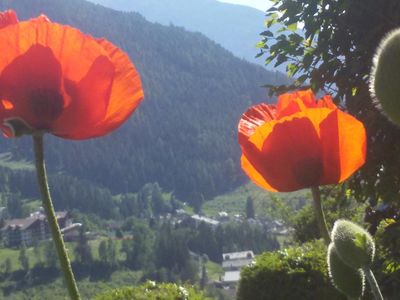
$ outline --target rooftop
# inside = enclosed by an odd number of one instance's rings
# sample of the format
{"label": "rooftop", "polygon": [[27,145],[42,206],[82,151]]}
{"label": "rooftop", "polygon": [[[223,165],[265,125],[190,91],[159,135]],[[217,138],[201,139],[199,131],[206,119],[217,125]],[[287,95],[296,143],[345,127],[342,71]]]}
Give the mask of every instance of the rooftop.
{"label": "rooftop", "polygon": [[3,225],[3,229],[6,229],[10,227],[12,229],[14,229],[18,227],[22,230],[24,230],[31,226],[32,224],[38,220],[38,218],[30,217],[29,218],[21,219],[14,219],[6,221],[4,227]]}
{"label": "rooftop", "polygon": [[224,261],[229,260],[235,260],[248,259],[252,259],[254,258],[254,254],[252,250],[249,250],[245,251],[237,252],[223,253],[223,259]]}
{"label": "rooftop", "polygon": [[191,216],[191,218],[197,221],[205,222],[205,223],[216,226],[219,224],[219,221],[206,217],[198,215],[199,214],[195,214]]}
{"label": "rooftop", "polygon": [[[1,230],[5,230],[9,228],[14,229],[19,228],[22,230],[24,230],[28,228],[38,220],[44,220],[47,218],[46,217],[42,211],[37,211],[35,212],[30,214],[30,216],[26,218],[15,219],[7,220]],[[66,217],[69,213],[66,211],[55,212],[57,219],[61,219]]]}

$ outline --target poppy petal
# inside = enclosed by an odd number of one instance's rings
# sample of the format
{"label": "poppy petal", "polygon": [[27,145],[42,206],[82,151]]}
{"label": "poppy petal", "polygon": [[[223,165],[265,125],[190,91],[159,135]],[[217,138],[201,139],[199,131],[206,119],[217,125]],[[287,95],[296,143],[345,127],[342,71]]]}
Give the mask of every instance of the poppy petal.
{"label": "poppy petal", "polygon": [[320,126],[321,132],[321,143],[323,148],[324,158],[324,175],[321,180],[321,184],[326,184],[340,182],[344,181],[365,163],[366,155],[366,133],[363,124],[352,116],[339,110],[334,110],[322,121]]}
{"label": "poppy petal", "polygon": [[317,101],[317,107],[321,108],[326,107],[324,108],[335,109],[338,107],[334,104],[332,97],[330,95],[326,95]]}
{"label": "poppy petal", "polygon": [[[328,111],[312,110],[279,120],[270,122],[258,128],[249,141],[255,146],[253,148],[248,146],[243,149],[243,153],[251,164],[270,186],[277,190],[287,192],[318,184],[318,182],[323,172],[322,165],[322,151],[319,139],[319,130],[317,126],[322,118],[327,115]],[[253,179],[256,175],[251,174],[251,170],[249,169],[245,172]]]}
{"label": "poppy petal", "polygon": [[45,22],[50,23],[51,21],[46,15],[42,14],[37,17],[33,18],[28,21],[32,22]]}
{"label": "poppy petal", "polygon": [[110,93],[114,78],[114,74],[115,68],[106,56],[99,56],[94,62],[92,66],[84,78],[80,82],[76,83],[69,81],[65,81],[65,88],[67,93],[73,100],[68,107],[65,108],[63,114],[54,124],[52,128],[52,133],[63,138],[78,139],[85,139],[93,136],[96,125],[104,119],[109,101]]}
{"label": "poppy petal", "polygon": [[[18,88],[26,91],[36,89],[59,89],[61,84],[61,67],[50,48],[39,45],[33,45],[28,51],[21,55],[16,56],[2,71],[0,75],[1,80],[0,82],[2,94],[5,89],[14,89]],[[8,91],[12,93],[14,91]]]}
{"label": "poppy petal", "polygon": [[6,10],[8,11],[0,12],[0,29],[10,25],[16,24],[18,23],[18,19],[16,14],[15,11],[11,10]]}
{"label": "poppy petal", "polygon": [[127,55],[127,54],[105,39],[101,39],[97,41],[107,53],[109,58],[115,67],[115,74],[114,83],[111,90],[110,99],[105,118],[97,127],[97,132],[112,131],[118,127],[133,113],[144,98],[144,94],[139,74]]}
{"label": "poppy petal", "polygon": [[[130,61],[128,56],[111,43],[103,39],[99,39],[98,42],[101,45],[108,55],[108,57],[115,67],[114,72],[114,78],[109,97],[109,99],[105,114],[95,126],[90,126],[90,131],[86,131],[82,128],[76,127],[76,130],[67,129],[71,134],[66,135],[58,132],[57,135],[65,138],[76,139],[87,139],[85,138],[100,136],[117,128],[131,115],[140,103],[144,96],[140,78],[134,66]],[[68,125],[68,121],[63,122],[63,124]]]}
{"label": "poppy petal", "polygon": [[19,118],[34,128],[41,129],[47,129],[50,123],[59,117],[62,111],[63,103],[63,98],[60,91],[61,81],[61,67],[50,48],[44,47],[40,45],[34,45],[24,54],[17,57],[3,69],[0,75],[0,97],[4,103],[6,101],[12,104],[12,108],[4,106],[5,110],[2,110],[0,116],[3,120],[9,118]]}
{"label": "poppy petal", "polygon": [[242,155],[241,158],[241,166],[242,168],[245,172],[252,180],[255,183],[259,186],[265,189],[273,192],[277,192],[277,190],[270,185],[264,178],[262,174],[258,172],[256,168],[253,165],[247,158],[246,155]]}
{"label": "poppy petal", "polygon": [[314,95],[311,90],[307,90],[301,91],[302,90],[291,93],[287,93],[283,94],[278,97],[277,109],[278,113],[278,118],[280,118],[291,115],[304,110],[310,108],[316,107],[316,103]]}
{"label": "poppy petal", "polygon": [[[322,147],[321,138],[321,124],[333,111],[329,109],[323,108],[321,109],[310,109],[286,118],[264,124],[253,134],[249,140],[253,147],[246,145],[242,147],[243,155],[247,160],[242,159],[242,167],[252,180],[261,186],[269,190],[290,191],[321,184],[336,183],[339,179],[337,176],[340,165],[336,164],[335,161],[329,161],[332,165],[328,180],[324,179],[326,161],[324,158],[324,152],[327,149]],[[269,189],[265,182],[273,188]]]}
{"label": "poppy petal", "polygon": [[91,67],[94,60],[101,55],[107,55],[102,47],[91,37],[82,33],[78,30],[71,27],[49,22],[43,16],[32,21],[27,21],[21,22],[14,26],[9,26],[0,30],[0,38],[3,47],[8,49],[0,55],[0,72],[11,62],[18,56],[27,52],[32,46],[39,45],[50,48],[56,58],[61,64],[63,77],[75,82],[79,82],[87,73]]}
{"label": "poppy petal", "polygon": [[253,106],[248,109],[242,116],[239,122],[238,129],[238,134],[239,144],[241,144],[248,140],[250,136],[254,133],[257,128],[266,122],[268,122],[275,119],[276,113],[276,109],[275,105],[270,105],[262,103]]}

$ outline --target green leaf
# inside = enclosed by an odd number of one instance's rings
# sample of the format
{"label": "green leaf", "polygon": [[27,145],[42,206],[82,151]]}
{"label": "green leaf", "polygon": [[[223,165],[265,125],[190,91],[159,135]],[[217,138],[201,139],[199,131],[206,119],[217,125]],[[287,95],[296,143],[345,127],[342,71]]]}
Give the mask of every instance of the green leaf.
{"label": "green leaf", "polygon": [[255,58],[261,57],[264,53],[265,52],[260,52],[256,54]]}
{"label": "green leaf", "polygon": [[283,32],[287,30],[287,27],[282,27],[280,28],[275,32],[279,33]]}
{"label": "green leaf", "polygon": [[299,76],[296,81],[300,84],[304,83],[308,78],[308,75],[306,74]]}
{"label": "green leaf", "polygon": [[294,23],[290,24],[287,26],[287,28],[288,30],[294,32],[297,30],[297,22]]}
{"label": "green leaf", "polygon": [[275,58],[271,57],[268,57],[265,61],[265,65],[267,65],[271,63],[271,61]]}
{"label": "green leaf", "polygon": [[273,12],[279,10],[275,7],[273,6],[266,11],[268,12]]}
{"label": "green leaf", "polygon": [[256,44],[256,48],[264,48],[265,44],[263,41],[258,42]]}
{"label": "green leaf", "polygon": [[291,63],[287,65],[286,70],[287,68],[287,73],[289,77],[293,77],[293,76],[298,70],[298,66],[292,63]]}
{"label": "green leaf", "polygon": [[261,36],[272,37],[273,37],[273,33],[269,30],[265,30],[267,31],[262,31],[264,32],[260,33]]}
{"label": "green leaf", "polygon": [[278,14],[276,13],[272,13],[272,15],[271,13],[265,22],[265,26],[267,27],[270,27],[277,22]]}

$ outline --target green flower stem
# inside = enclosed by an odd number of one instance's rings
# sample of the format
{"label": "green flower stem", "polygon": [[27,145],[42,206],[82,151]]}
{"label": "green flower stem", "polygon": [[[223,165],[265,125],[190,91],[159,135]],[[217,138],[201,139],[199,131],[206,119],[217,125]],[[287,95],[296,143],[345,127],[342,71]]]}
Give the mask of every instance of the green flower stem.
{"label": "green flower stem", "polygon": [[384,300],[378,284],[372,271],[370,268],[364,268],[363,270],[368,281],[375,299],[376,300]]}
{"label": "green flower stem", "polygon": [[326,245],[328,246],[331,241],[329,232],[327,226],[321,202],[321,198],[320,191],[318,186],[311,188],[315,213],[320,233],[325,242]]}
{"label": "green flower stem", "polygon": [[72,300],[79,300],[81,299],[74,276],[64,243],[56,217],[50,194],[46,172],[44,159],[43,140],[43,133],[34,133],[33,136],[35,159],[37,173],[37,177],[42,197],[43,206],[47,217],[48,222],[57,251],[62,271],[63,271],[69,293]]}

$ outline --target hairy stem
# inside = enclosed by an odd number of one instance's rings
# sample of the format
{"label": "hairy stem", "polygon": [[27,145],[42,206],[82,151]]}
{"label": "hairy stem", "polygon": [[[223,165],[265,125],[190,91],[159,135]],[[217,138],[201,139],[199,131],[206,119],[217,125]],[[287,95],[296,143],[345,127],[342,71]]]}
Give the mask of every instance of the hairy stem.
{"label": "hairy stem", "polygon": [[74,300],[79,300],[81,299],[74,276],[64,243],[56,217],[50,194],[47,177],[44,159],[43,140],[43,134],[38,133],[33,135],[34,149],[38,183],[40,188],[43,206],[47,217],[48,222],[58,255],[60,263],[71,299]]}
{"label": "hairy stem", "polygon": [[372,271],[370,268],[365,268],[364,271],[365,275],[370,286],[375,299],[376,300],[384,300],[378,284]]}
{"label": "hairy stem", "polygon": [[321,199],[320,191],[318,186],[311,188],[313,199],[314,209],[320,233],[325,242],[326,245],[329,245],[330,241],[330,235],[327,226],[322,206]]}

